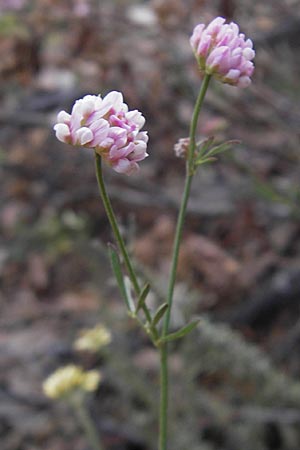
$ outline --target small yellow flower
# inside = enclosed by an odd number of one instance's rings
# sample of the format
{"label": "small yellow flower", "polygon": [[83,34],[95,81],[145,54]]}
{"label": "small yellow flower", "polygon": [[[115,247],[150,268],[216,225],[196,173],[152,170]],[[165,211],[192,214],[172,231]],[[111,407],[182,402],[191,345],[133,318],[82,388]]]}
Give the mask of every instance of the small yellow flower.
{"label": "small yellow flower", "polygon": [[55,399],[66,397],[72,394],[76,391],[86,391],[90,392],[96,390],[101,379],[101,375],[95,370],[85,371],[80,367],[75,365],[68,365],[58,369],[45,380],[43,384],[43,391],[47,397]]}
{"label": "small yellow flower", "polygon": [[75,350],[84,351],[96,352],[107,345],[111,342],[111,334],[109,330],[105,326],[101,325],[97,325],[90,329],[82,330],[77,340],[75,341],[74,346]]}
{"label": "small yellow flower", "polygon": [[93,370],[86,372],[85,376],[84,385],[83,383],[84,390],[91,392],[95,391],[97,388],[99,384],[100,379],[100,375],[97,371]]}

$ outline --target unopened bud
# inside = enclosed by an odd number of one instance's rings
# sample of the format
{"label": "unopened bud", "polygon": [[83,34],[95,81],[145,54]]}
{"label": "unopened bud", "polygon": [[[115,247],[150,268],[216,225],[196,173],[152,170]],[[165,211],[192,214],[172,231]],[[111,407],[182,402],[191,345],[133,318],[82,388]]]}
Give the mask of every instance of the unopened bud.
{"label": "unopened bud", "polygon": [[186,137],[187,138],[180,138],[178,142],[175,144],[174,149],[174,150],[176,157],[186,159],[187,157],[188,152],[190,143],[190,138]]}

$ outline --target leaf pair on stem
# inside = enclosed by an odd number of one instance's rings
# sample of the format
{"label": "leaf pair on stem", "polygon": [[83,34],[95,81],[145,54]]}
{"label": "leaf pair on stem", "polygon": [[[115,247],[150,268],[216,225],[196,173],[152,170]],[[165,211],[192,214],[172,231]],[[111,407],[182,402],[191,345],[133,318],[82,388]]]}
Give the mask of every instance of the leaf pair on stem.
{"label": "leaf pair on stem", "polygon": [[[129,278],[123,275],[121,263],[119,256],[113,245],[109,244],[109,253],[112,267],[121,294],[125,302],[129,316],[137,320],[142,327],[151,338],[154,345],[158,347],[163,344],[182,338],[193,330],[198,324],[200,320],[195,320],[185,326],[177,331],[161,337],[157,328],[157,327],[170,306],[166,303],[161,304],[152,317],[146,302],[147,297],[150,291],[150,284],[146,283],[142,289],[136,302],[133,299],[131,288],[131,284]],[[138,313],[142,310],[144,311],[146,318],[146,324],[140,319]]]}
{"label": "leaf pair on stem", "polygon": [[240,141],[236,140],[229,140],[225,142],[220,144],[216,144],[214,136],[212,136],[201,141],[196,144],[196,148],[194,160],[194,170],[200,165],[213,162],[217,160],[216,155],[220,154],[230,149],[232,145],[240,144]]}

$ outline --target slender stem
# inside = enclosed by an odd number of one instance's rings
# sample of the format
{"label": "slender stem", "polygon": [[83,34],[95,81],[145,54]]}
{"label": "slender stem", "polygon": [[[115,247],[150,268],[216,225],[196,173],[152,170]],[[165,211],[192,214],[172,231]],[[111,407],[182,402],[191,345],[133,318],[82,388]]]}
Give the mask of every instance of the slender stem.
{"label": "slender stem", "polygon": [[187,164],[189,171],[189,175],[193,175],[193,161],[196,145],[196,133],[199,114],[206,94],[211,77],[211,75],[205,75],[199,93],[198,97],[196,101],[190,126],[190,134],[189,132],[190,143],[187,160],[188,164]]}
{"label": "slender stem", "polygon": [[84,399],[73,399],[72,403],[79,422],[93,450],[103,450],[103,447],[101,446],[99,436],[94,424],[84,404]]}
{"label": "slender stem", "polygon": [[114,234],[116,240],[123,257],[129,276],[134,288],[136,294],[140,294],[140,289],[137,278],[128,255],[126,247],[122,236],[120,232],[113,210],[110,200],[106,191],[105,185],[102,172],[102,165],[101,156],[95,152],[96,168],[96,172],[99,190],[105,209],[107,216]]}
{"label": "slender stem", "polygon": [[180,244],[182,235],[183,228],[187,205],[189,195],[193,176],[187,174],[185,181],[184,190],[178,217],[174,242],[172,264],[171,268],[169,284],[167,298],[167,302],[169,307],[166,313],[164,322],[163,331],[163,335],[166,335],[168,332],[172,306],[173,300],[173,296],[176,278],[176,274],[178,262]]}
{"label": "slender stem", "polygon": [[167,345],[166,343],[161,346],[160,351],[160,400],[159,423],[159,450],[166,450],[167,446],[167,441],[168,419],[168,371],[168,360]]}
{"label": "slender stem", "polygon": [[[203,103],[210,79],[210,75],[206,75],[203,80],[195,106],[191,123],[189,136],[190,140],[186,166],[186,175],[184,189],[177,221],[176,230],[174,239],[172,260],[167,297],[167,302],[169,306],[165,315],[162,333],[164,337],[168,334],[176,277],[180,246],[188,201],[190,193],[191,185],[194,173],[194,157],[196,146],[196,131],[200,110]],[[167,450],[168,418],[168,346],[166,342],[160,349],[161,355],[161,366],[160,381],[161,385],[160,408],[160,422],[159,445],[159,450]]]}
{"label": "slender stem", "polygon": [[[120,251],[123,257],[124,263],[127,269],[129,277],[133,286],[135,292],[138,297],[140,295],[141,291],[135,271],[131,263],[125,244],[124,240],[119,230],[118,224],[115,215],[108,195],[106,190],[102,172],[102,165],[101,156],[95,152],[95,157],[96,173],[98,184],[99,190],[104,206],[106,213],[112,229]],[[143,309],[146,318],[149,323],[151,322],[151,317],[148,310],[144,304]]]}
{"label": "slender stem", "polygon": [[201,107],[203,103],[210,79],[210,75],[206,75],[202,82],[198,97],[195,105],[192,119],[190,127],[190,134],[189,136],[190,140],[186,168],[186,175],[184,189],[180,208],[178,216],[174,240],[172,262],[169,283],[167,297],[167,302],[169,306],[165,316],[163,332],[164,336],[168,333],[174,290],[178,263],[179,251],[181,241],[184,222],[186,213],[187,205],[190,193],[191,185],[194,173],[194,156],[196,145],[196,132],[198,119]]}

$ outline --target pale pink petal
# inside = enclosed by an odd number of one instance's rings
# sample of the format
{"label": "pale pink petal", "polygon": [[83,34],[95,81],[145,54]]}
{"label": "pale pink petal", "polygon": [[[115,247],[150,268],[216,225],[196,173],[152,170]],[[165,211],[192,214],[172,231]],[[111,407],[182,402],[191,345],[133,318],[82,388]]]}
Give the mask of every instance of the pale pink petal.
{"label": "pale pink petal", "polygon": [[220,30],[225,21],[225,19],[221,17],[217,17],[208,25],[206,29],[208,33],[214,34],[218,33]]}
{"label": "pale pink petal", "polygon": [[139,161],[144,159],[148,156],[146,151],[147,147],[146,143],[142,141],[137,141],[136,143],[135,141],[135,146],[133,151],[130,155],[130,159],[132,160]]}
{"label": "pale pink petal", "polygon": [[121,159],[125,159],[131,151],[126,147],[120,148],[117,147],[113,145],[109,152],[109,160],[112,161],[117,161]]}
{"label": "pale pink petal", "polygon": [[204,24],[200,24],[196,26],[190,39],[190,43],[193,48],[197,48],[199,44],[202,34],[203,30],[204,30],[205,26]]}
{"label": "pale pink petal", "polygon": [[113,165],[113,168],[116,172],[128,175],[130,175],[138,171],[140,169],[139,168],[138,164],[133,161],[129,161],[126,159],[122,159],[118,161],[118,163]]}
{"label": "pale pink petal", "polygon": [[136,125],[138,129],[140,129],[144,126],[145,122],[145,119],[141,113],[137,110],[132,110],[134,111],[128,111],[130,112],[126,113],[126,119]]}
{"label": "pale pink petal", "polygon": [[101,141],[102,142],[98,144],[98,147],[100,147],[106,150],[110,149],[113,144],[114,144],[114,140],[112,139],[113,138],[107,137]]}
{"label": "pale pink petal", "polygon": [[93,121],[89,127],[90,129],[93,133],[93,139],[91,143],[94,147],[100,145],[103,140],[107,138],[109,130],[109,126],[108,122],[104,119]]}
{"label": "pale pink petal", "polygon": [[123,159],[119,159],[114,165],[113,163],[113,168],[116,172],[121,173],[122,173],[126,174],[130,169],[131,164],[129,160],[125,158]]}
{"label": "pale pink petal", "polygon": [[243,50],[243,54],[244,58],[246,58],[248,60],[252,60],[255,56],[255,51],[251,48],[248,47]]}
{"label": "pale pink petal", "polygon": [[54,131],[55,129],[57,139],[65,143],[69,143],[70,137],[70,130],[68,126],[65,124],[59,123],[54,126]]}
{"label": "pale pink petal", "polygon": [[224,79],[225,78],[234,82],[238,81],[238,80],[240,76],[240,71],[236,69],[232,69],[225,75]]}
{"label": "pale pink petal", "polygon": [[251,79],[247,76],[243,76],[239,78],[237,85],[239,87],[244,88],[248,87],[251,83]]}
{"label": "pale pink petal", "polygon": [[205,35],[201,40],[197,48],[197,52],[200,57],[205,58],[207,55],[211,46],[212,38],[210,35]]}
{"label": "pale pink petal", "polygon": [[141,131],[143,132],[139,132],[136,136],[136,140],[141,140],[145,142],[147,144],[149,140],[148,132],[146,131]]}
{"label": "pale pink petal", "polygon": [[80,145],[85,145],[91,141],[93,140],[93,133],[90,129],[86,127],[82,127],[77,130],[75,134],[76,143],[77,143]]}
{"label": "pale pink petal", "polygon": [[221,63],[223,59],[228,57],[229,51],[228,47],[224,46],[216,48],[215,48],[210,54],[207,59],[207,66],[212,70],[216,69]]}
{"label": "pale pink petal", "polygon": [[101,107],[101,111],[103,115],[107,114],[112,108],[116,111],[117,111],[121,110],[123,105],[123,95],[119,92],[115,91],[111,91],[113,92],[108,93],[103,99]]}
{"label": "pale pink petal", "polygon": [[64,111],[60,111],[60,113],[58,113],[57,117],[57,121],[61,123],[66,123],[67,125],[70,121],[71,117],[71,115]]}

